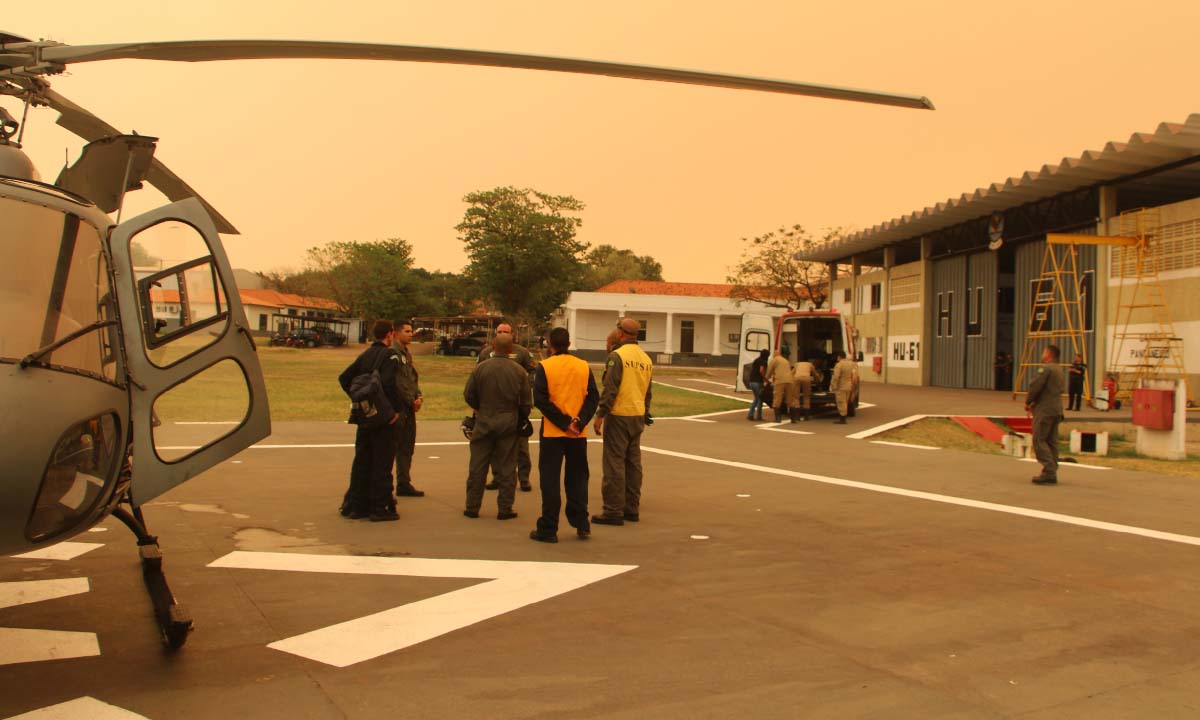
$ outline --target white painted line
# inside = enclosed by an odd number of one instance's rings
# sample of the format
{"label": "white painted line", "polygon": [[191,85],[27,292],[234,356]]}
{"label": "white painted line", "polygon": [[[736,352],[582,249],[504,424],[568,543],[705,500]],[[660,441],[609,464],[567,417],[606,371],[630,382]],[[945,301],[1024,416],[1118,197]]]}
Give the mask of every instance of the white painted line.
{"label": "white painted line", "polygon": [[147,720],[146,716],[139,715],[124,709],[105,703],[88,696],[66,702],[42,708],[8,718],[7,720]]}
{"label": "white painted line", "polygon": [[1155,530],[1057,513],[908,489],[837,478],[677,452],[643,445],[641,449],[645,452],[764,473],[807,480],[832,485],[930,501],[1020,516],[1107,531],[1196,546],[1200,546],[1200,537]]}
{"label": "white painted line", "polygon": [[488,579],[482,583],[271,643],[268,647],[338,667],[345,667],[394,652],[459,629],[629,571],[638,566],[618,565],[321,555],[235,551],[211,563],[209,567],[375,575]]}
{"label": "white painted line", "polygon": [[858,408],[865,409],[877,407],[877,405],[875,404],[863,402],[859,402],[857,406]]}
{"label": "white painted line", "polygon": [[[0,665],[5,665],[70,658],[97,656],[100,652],[97,636],[93,633],[16,628],[0,628]],[[82,594],[90,590],[87,578],[68,578],[52,580],[0,583],[0,609]]]}
{"label": "white painted line", "polygon": [[53,560],[69,561],[98,548],[103,547],[103,543],[65,542],[60,543],[12,557],[22,559]]}
{"label": "white painted line", "polygon": [[[1067,467],[1092,470],[1107,471],[1113,469],[1106,466],[1097,466],[1080,463],[1065,462],[1059,461],[1059,468]],[[1033,458],[1020,458],[1017,460],[1024,462],[1037,463],[1038,461]]]}
{"label": "white painted line", "polygon": [[735,385],[731,385],[727,383],[716,381],[702,379],[696,378],[686,378],[689,380],[696,382],[700,382],[708,384],[715,385],[726,389],[733,390],[737,387]]}
{"label": "white painted line", "polygon": [[[271,450],[286,449],[354,449],[354,443],[348,444],[258,444],[250,446],[247,450],[258,449],[267,449]],[[414,445],[418,447],[433,446],[468,446],[470,441],[461,441],[418,442]],[[157,450],[196,450],[202,446],[158,446]],[[539,440],[530,438],[530,445],[539,445]],[[601,442],[601,440],[588,438],[588,443]]]}
{"label": "white painted line", "polygon": [[710,539],[710,536],[704,535],[692,535],[691,534],[690,539],[697,540],[706,540]]}
{"label": "white painted line", "polygon": [[48,580],[9,582],[0,583],[0,609],[24,604],[28,604],[86,593],[91,589],[87,578],[67,578]]}
{"label": "white painted line", "polygon": [[88,530],[88,532],[93,533],[107,532],[109,528],[101,527],[93,527]]}
{"label": "white painted line", "polygon": [[925,415],[913,415],[901,419],[870,428],[866,430],[845,436],[850,439],[864,439],[897,427],[901,427],[916,421],[931,416]]}
{"label": "white painted line", "polygon": [[869,441],[874,444],[897,447],[926,450],[940,450],[940,447],[906,443],[875,440],[877,441]]}
{"label": "white painted line", "polygon": [[747,403],[752,403],[754,399],[723,394],[710,391],[693,388],[665,383],[657,380],[652,380],[653,384],[696,393],[704,394]]}
{"label": "white painted line", "polygon": [[810,431],[794,430],[790,430],[779,427],[771,427],[759,426],[757,429],[788,434],[799,435],[814,435],[815,433]]}
{"label": "white painted line", "polygon": [[179,425],[237,425],[241,424],[241,421],[176,421],[172,424]]}

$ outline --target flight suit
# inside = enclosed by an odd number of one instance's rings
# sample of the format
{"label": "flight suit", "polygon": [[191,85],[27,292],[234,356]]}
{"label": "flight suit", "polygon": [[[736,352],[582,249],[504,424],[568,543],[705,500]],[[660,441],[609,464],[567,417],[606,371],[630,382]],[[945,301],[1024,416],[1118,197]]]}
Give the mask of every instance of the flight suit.
{"label": "flight suit", "polygon": [[857,379],[857,364],[848,359],[842,359],[834,366],[830,382],[830,391],[834,392],[839,415],[843,422],[849,411],[849,403],[852,391]]}
{"label": "flight suit", "polygon": [[793,369],[793,387],[794,397],[798,401],[802,397],[802,406],[805,411],[811,410],[811,398],[813,382],[813,377],[815,370],[813,364],[807,361],[802,360],[797,362]]}
{"label": "flight suit", "polygon": [[470,459],[466,496],[466,512],[478,513],[481,505],[489,465],[499,489],[497,504],[501,516],[511,513],[515,495],[515,476],[518,430],[527,421],[532,408],[530,380],[526,371],[506,359],[497,357],[478,363],[467,382],[464,391],[464,399],[475,412],[475,422],[470,441]]}
{"label": "flight suit", "polygon": [[640,448],[640,438],[645,428],[651,401],[652,362],[636,341],[630,340],[616,348],[608,357],[597,416],[603,419],[603,468],[602,491],[604,517],[609,520],[638,519],[643,477]]}
{"label": "flight suit", "polygon": [[781,419],[781,409],[786,401],[789,412],[796,409],[798,405],[793,386],[793,374],[791,365],[787,358],[781,355],[774,355],[768,363],[765,377],[766,381],[774,386],[774,395],[772,407],[776,414],[776,421]]}
{"label": "flight suit", "polygon": [[[529,437],[519,437],[517,447],[517,476],[522,490],[527,491],[531,489],[530,478],[532,467]],[[529,351],[521,345],[514,344],[512,352],[507,355],[508,359],[512,360],[525,369],[529,375],[531,384],[538,364],[537,361]],[[477,364],[497,356],[489,344],[483,348],[477,358]]]}
{"label": "flight suit", "polygon": [[422,397],[419,385],[419,377],[410,352],[407,347],[394,342],[392,347],[398,354],[400,361],[396,374],[396,389],[401,401],[396,410],[398,416],[395,426],[396,439],[395,468],[395,490],[397,494],[416,494],[412,484],[411,469],[416,437],[416,413],[413,408],[413,402]]}
{"label": "flight suit", "polygon": [[1038,369],[1038,373],[1030,384],[1026,399],[1026,408],[1032,408],[1033,416],[1033,444],[1036,457],[1043,469],[1040,478],[1047,480],[1056,480],[1058,465],[1058,429],[1063,416],[1062,394],[1067,387],[1062,368],[1054,365],[1046,365]]}

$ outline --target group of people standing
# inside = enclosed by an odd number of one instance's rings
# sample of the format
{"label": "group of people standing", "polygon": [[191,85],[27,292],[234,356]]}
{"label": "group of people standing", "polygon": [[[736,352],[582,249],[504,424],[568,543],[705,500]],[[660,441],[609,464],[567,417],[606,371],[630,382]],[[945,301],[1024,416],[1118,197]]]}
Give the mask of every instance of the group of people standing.
{"label": "group of people standing", "polygon": [[[538,468],[543,507],[530,539],[555,544],[565,488],[567,521],[581,540],[590,538],[592,524],[615,525],[639,521],[642,478],[640,438],[649,423],[653,364],[637,344],[638,322],[622,318],[609,338],[609,351],[600,390],[586,361],[570,353],[570,332],[556,327],[548,336],[548,357],[538,362],[528,350],[515,343],[510,324],[498,326],[492,343],[482,351],[464,389],[464,399],[475,415],[462,426],[471,446],[463,516],[478,519],[486,490],[497,490],[497,520],[517,518],[514,507],[516,488],[531,492],[530,416],[535,406],[541,413]],[[376,428],[352,413],[350,422],[358,424],[351,478],[339,512],[345,517],[375,521],[397,520],[396,497],[423,496],[411,483],[411,464],[415,443],[415,417],[423,402],[408,346],[412,338],[412,324],[380,321],[373,326],[374,342],[338,378],[348,395],[356,378],[376,371],[387,400],[396,411],[390,423]],[[603,442],[602,514],[588,514],[589,467],[587,449],[589,423]]]}
{"label": "group of people standing", "polygon": [[[746,383],[753,393],[753,400],[747,416],[748,420],[763,421],[763,409],[769,396],[776,423],[784,422],[784,406],[791,423],[807,421],[812,413],[812,395],[814,387],[819,387],[824,380],[824,358],[802,359],[793,364],[789,361],[790,349],[788,345],[781,344],[772,356],[765,348],[749,367]],[[838,412],[837,424],[845,424],[854,387],[858,380],[857,364],[848,359],[845,352],[839,351],[834,354],[835,364],[830,377],[829,390],[834,393]]]}

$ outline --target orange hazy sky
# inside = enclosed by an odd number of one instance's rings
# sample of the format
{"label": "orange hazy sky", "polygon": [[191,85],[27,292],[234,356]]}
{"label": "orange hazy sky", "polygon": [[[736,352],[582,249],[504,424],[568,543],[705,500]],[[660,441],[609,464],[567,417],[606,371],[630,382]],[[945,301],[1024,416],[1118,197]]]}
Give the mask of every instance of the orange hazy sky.
{"label": "orange hazy sky", "polygon": [[[68,2],[20,3],[5,13],[6,32],[74,44],[218,38],[315,39],[463,47],[653,64],[927,95],[938,107],[932,112],[760,93],[515,70],[357,61],[246,61],[204,64],[122,61],[82,64],[51,80],[55,89],[123,130],[161,137],[157,156],[221,210],[243,232],[224,243],[235,265],[260,270],[301,267],[306,248],[333,240],[409,239],[424,267],[458,271],[466,261],[455,232],[466,192],[509,184],[576,196],[587,204],[581,238],[654,255],[670,280],[721,282],[740,252],[740,238],[797,222],[815,231],[830,226],[866,227],[960,193],[1200,111],[1195,38],[1200,1],[1176,0],[1142,4],[1115,1],[1009,0],[1002,2],[640,2],[342,0],[338,2],[215,0],[200,2]],[[26,148],[48,180],[55,178],[65,156],[76,158],[82,143],[53,124],[56,112],[33,111],[25,136]],[[164,201],[153,189],[132,194],[126,212],[148,210]],[[7,97],[0,102],[17,115],[20,106]]]}

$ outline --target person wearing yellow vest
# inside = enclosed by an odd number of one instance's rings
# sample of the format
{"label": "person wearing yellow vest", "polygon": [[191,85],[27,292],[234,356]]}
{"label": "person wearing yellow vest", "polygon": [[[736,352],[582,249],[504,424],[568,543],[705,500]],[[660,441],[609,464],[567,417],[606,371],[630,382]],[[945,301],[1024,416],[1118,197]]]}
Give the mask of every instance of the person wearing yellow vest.
{"label": "person wearing yellow vest", "polygon": [[640,438],[649,420],[651,396],[652,362],[636,342],[640,324],[631,318],[623,318],[619,323],[619,345],[609,354],[595,425],[595,431],[603,437],[603,469],[602,492],[604,511],[602,515],[592,515],[592,523],[606,525],[623,525],[625,521],[638,522],[643,474],[641,462]]}
{"label": "person wearing yellow vest", "polygon": [[565,475],[562,479],[566,496],[566,518],[581,540],[590,538],[590,524],[587,506],[589,471],[587,453],[587,427],[597,408],[599,396],[591,370],[587,362],[569,353],[570,335],[566,328],[553,328],[549,334],[549,345],[552,356],[541,362],[536,371],[533,389],[534,404],[542,414],[539,459],[538,465],[542,498],[542,513],[529,537],[539,542],[556,543],[562,496],[559,487],[565,458]]}

